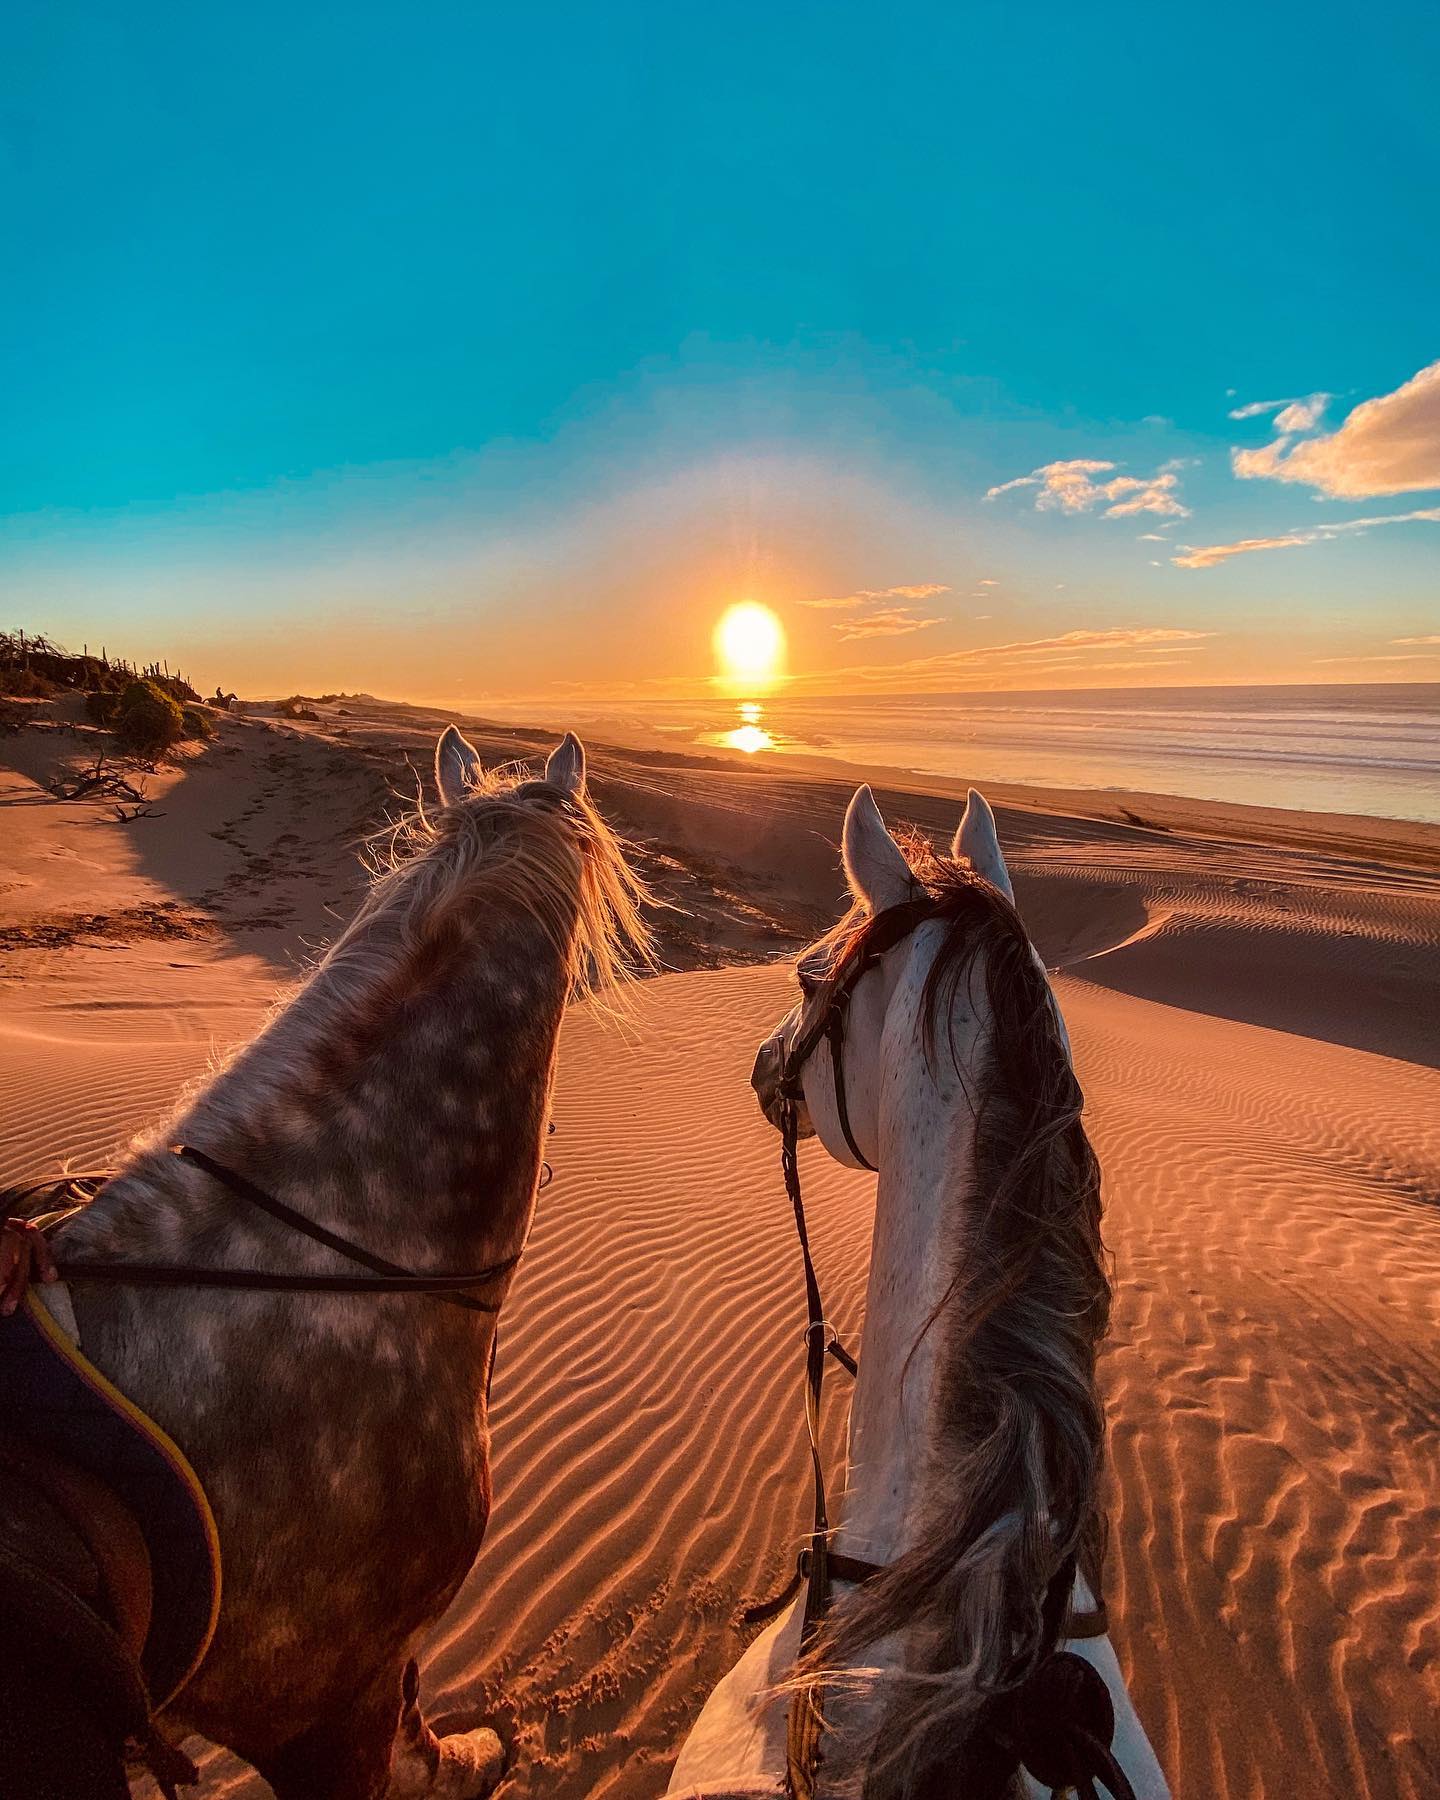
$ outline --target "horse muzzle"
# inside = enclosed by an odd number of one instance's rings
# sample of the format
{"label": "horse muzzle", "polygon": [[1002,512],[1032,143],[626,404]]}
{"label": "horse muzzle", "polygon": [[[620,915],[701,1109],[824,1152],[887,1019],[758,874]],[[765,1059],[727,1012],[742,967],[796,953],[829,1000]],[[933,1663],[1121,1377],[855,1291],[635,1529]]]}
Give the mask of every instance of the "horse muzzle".
{"label": "horse muzzle", "polygon": [[[783,1098],[783,1072],[787,1049],[783,1036],[777,1035],[760,1045],[752,1072],[751,1082],[762,1112],[769,1123],[778,1130],[781,1126],[781,1111]],[[802,1092],[796,1092],[793,1097],[796,1112],[797,1138],[808,1138],[815,1135]]]}

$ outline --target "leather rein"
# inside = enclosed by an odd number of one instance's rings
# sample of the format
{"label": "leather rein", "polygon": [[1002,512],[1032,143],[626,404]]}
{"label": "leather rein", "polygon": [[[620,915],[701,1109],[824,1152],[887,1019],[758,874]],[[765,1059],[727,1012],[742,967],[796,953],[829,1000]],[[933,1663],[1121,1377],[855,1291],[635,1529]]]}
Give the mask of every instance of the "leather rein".
{"label": "leather rein", "polygon": [[[877,912],[856,951],[843,954],[813,990],[817,1010],[792,1039],[781,1068],[778,1105],[783,1180],[793,1209],[807,1298],[805,1412],[813,1479],[813,1520],[808,1540],[797,1559],[795,1574],[782,1592],[742,1613],[743,1624],[760,1624],[777,1616],[805,1584],[799,1650],[806,1651],[831,1603],[833,1580],[861,1584],[887,1572],[886,1566],[833,1551],[820,1426],[826,1357],[833,1357],[854,1378],[859,1366],[826,1317],[808,1236],[797,1156],[804,1070],[822,1041],[829,1044],[837,1120],[846,1145],[859,1167],[878,1172],[856,1141],[849,1114],[844,1073],[844,1044],[850,999],[860,982],[888,953],[938,913],[934,897],[927,894]],[[1009,1698],[995,1731],[1035,1777],[1056,1790],[1072,1787],[1081,1800],[1100,1800],[1094,1783],[1098,1778],[1115,1800],[1135,1800],[1133,1789],[1109,1750],[1115,1719],[1106,1683],[1093,1666],[1072,1653],[1057,1648]],[[822,1683],[818,1679],[792,1694],[788,1711],[786,1793],[790,1800],[812,1800],[820,1759]],[[1108,1613],[1101,1598],[1088,1613],[1071,1612],[1064,1626],[1066,1642],[1103,1637],[1108,1633]],[[1076,1569],[1073,1556],[1060,1570],[1045,1599],[1047,1613],[1066,1605]]]}
{"label": "leather rein", "polygon": [[[320,1244],[370,1272],[364,1275],[320,1275],[279,1271],[93,1260],[56,1255],[55,1262],[61,1280],[134,1286],[201,1287],[274,1292],[304,1292],[338,1294],[424,1294],[472,1311],[498,1315],[501,1302],[478,1298],[471,1292],[506,1276],[519,1264],[522,1252],[477,1271],[418,1273],[385,1259],[311,1219],[192,1145],[181,1144],[170,1147],[170,1153],[193,1165],[234,1194],[288,1228]],[[73,1176],[47,1187],[56,1196],[93,1181],[110,1179],[106,1176]],[[25,1192],[26,1199],[48,1191],[43,1185]],[[542,1164],[542,1188],[549,1168]]]}
{"label": "leather rein", "polygon": [[883,1572],[882,1566],[839,1555],[830,1548],[831,1530],[820,1428],[826,1358],[831,1356],[854,1378],[859,1367],[826,1317],[810,1246],[798,1166],[798,1117],[805,1068],[822,1041],[829,1043],[837,1114],[844,1140],[859,1166],[876,1172],[855,1139],[848,1110],[844,1072],[844,1043],[850,998],[861,980],[891,950],[934,914],[934,902],[927,896],[890,908],[876,916],[858,953],[842,957],[815,991],[820,1003],[810,1021],[797,1032],[786,1053],[779,1082],[782,1175],[792,1207],[802,1259],[807,1300],[805,1408],[813,1477],[813,1519],[809,1542],[797,1558],[796,1573],[784,1592],[745,1613],[746,1623],[757,1623],[777,1615],[805,1582],[805,1601],[800,1643],[806,1648],[830,1603],[832,1578],[862,1582]]}

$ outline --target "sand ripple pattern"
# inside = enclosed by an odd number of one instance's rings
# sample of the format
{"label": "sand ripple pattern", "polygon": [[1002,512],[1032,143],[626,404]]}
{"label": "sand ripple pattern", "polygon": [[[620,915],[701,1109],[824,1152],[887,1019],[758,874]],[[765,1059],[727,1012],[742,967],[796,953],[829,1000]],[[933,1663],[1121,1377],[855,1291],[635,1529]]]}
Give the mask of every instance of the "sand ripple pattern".
{"label": "sand ripple pattern", "polygon": [[1117,1259],[1117,1309],[1105,1366],[1111,1425],[1113,1541],[1110,1582],[1131,1689],[1181,1796],[1294,1794],[1415,1800],[1440,1791],[1440,1573],[1440,1456],[1440,1077],[1418,1067],[1063,982],[1061,986],[1105,1174],[1109,1241]]}
{"label": "sand ripple pattern", "polygon": [[[1325,1800],[1417,1800],[1440,1791],[1440,1574],[1440,1079],[1418,1066],[1116,992],[1077,975],[1060,982],[1105,1173],[1118,1308],[1104,1367],[1111,1421],[1113,1531],[1109,1578],[1117,1647],[1179,1800],[1299,1795]],[[740,1652],[735,1610],[780,1582],[804,1526],[808,1506],[799,1388],[803,1291],[771,1134],[746,1086],[753,1048],[790,999],[784,971],[756,968],[666,978],[640,989],[628,1031],[577,1012],[566,1025],[551,1151],[557,1170],[504,1322],[493,1413],[496,1509],[481,1559],[426,1648],[426,1692],[442,1723],[492,1716],[516,1736],[521,1759],[508,1793],[638,1800],[662,1793],[670,1761],[708,1690]],[[118,1038],[59,1020],[0,1032],[3,1172],[29,1174],[53,1149],[89,1157],[143,1122],[206,1062],[210,1028],[178,1041],[130,1019]],[[831,1308],[847,1334],[859,1335],[873,1184],[803,1151],[817,1253]],[[266,1790],[231,1758],[206,1755],[207,1794],[251,1798]],[[218,1036],[242,1028],[234,1011],[211,1021]],[[829,1423],[838,1456],[842,1405]]]}

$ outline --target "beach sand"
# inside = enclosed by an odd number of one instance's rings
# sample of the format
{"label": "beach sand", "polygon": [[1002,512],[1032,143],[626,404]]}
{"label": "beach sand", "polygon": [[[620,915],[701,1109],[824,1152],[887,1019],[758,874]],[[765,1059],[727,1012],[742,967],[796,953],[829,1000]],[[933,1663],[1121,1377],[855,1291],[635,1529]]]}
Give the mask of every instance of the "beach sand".
{"label": "beach sand", "polygon": [[[1104,1176],[1117,1305],[1102,1369],[1110,1421],[1112,1535],[1107,1581],[1117,1652],[1178,1800],[1434,1795],[1440,1780],[1440,830],[1391,822],[1278,813],[1159,798],[991,789],[1022,912],[1057,977]],[[663,1792],[670,1762],[708,1691],[742,1649],[735,1611],[784,1579],[809,1508],[800,1393],[801,1276],[773,1136],[746,1085],[754,1048],[791,1000],[784,954],[837,914],[836,837],[851,783],[840,773],[590,745],[593,790],[675,912],[659,919],[672,972],[643,985],[625,1027],[578,1007],[565,1025],[551,1152],[556,1172],[506,1314],[493,1405],[495,1511],[480,1560],[426,1648],[423,1685],[438,1724],[496,1718],[519,1742],[508,1794],[643,1800]],[[54,802],[43,783],[96,744],[70,701],[29,707],[30,725],[0,740],[0,1181],[98,1162],[257,1022],[362,892],[355,843],[428,765],[438,714],[344,700],[310,723],[226,718],[214,743],[150,783],[156,817],[119,824],[104,806]],[[813,1145],[801,1150],[813,1233],[831,1312],[859,1338],[874,1178],[838,1169]],[[876,784],[885,814],[950,836],[963,794],[934,782],[907,792]],[[267,1790],[232,1758],[207,1750],[205,1793],[254,1796]],[[487,759],[549,747],[537,733],[474,729]],[[826,1424],[838,1456],[844,1402]]]}

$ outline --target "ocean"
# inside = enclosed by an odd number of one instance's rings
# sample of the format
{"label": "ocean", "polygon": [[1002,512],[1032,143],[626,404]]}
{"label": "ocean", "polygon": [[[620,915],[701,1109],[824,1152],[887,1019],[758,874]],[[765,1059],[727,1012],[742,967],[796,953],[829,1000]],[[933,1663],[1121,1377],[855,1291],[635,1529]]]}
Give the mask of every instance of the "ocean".
{"label": "ocean", "polygon": [[495,719],[587,729],[633,743],[723,747],[766,758],[787,753],[834,758],[866,769],[907,771],[962,779],[1096,790],[1132,790],[1317,812],[1332,812],[1440,823],[1440,683],[854,696],[827,698],[780,696],[750,700],[477,702],[476,712]]}

